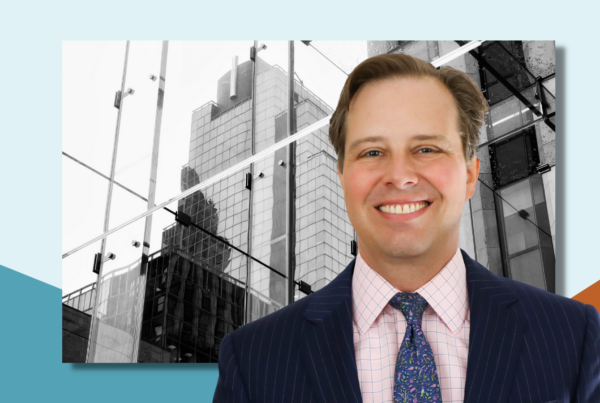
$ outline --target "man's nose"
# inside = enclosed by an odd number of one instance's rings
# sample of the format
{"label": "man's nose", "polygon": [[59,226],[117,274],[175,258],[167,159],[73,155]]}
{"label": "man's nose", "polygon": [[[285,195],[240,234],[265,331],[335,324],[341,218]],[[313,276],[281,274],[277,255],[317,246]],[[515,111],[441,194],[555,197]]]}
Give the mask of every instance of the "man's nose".
{"label": "man's nose", "polygon": [[401,155],[397,155],[392,158],[389,161],[386,168],[386,185],[392,185],[399,189],[405,189],[416,185],[418,181],[418,176],[413,161],[405,156]]}

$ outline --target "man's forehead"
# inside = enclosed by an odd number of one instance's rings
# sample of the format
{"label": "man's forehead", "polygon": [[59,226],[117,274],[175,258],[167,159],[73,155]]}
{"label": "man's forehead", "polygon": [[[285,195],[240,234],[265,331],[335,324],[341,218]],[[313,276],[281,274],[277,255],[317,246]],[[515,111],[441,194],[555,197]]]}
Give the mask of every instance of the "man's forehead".
{"label": "man's forehead", "polygon": [[[352,99],[346,119],[345,128],[347,140],[351,141],[350,137],[374,137],[382,135],[389,135],[388,131],[394,127],[399,130],[407,129],[412,140],[441,140],[451,134],[448,130],[459,132],[459,117],[458,108],[451,92],[439,80],[425,75],[424,77],[394,77],[366,83],[360,88]],[[378,129],[385,131],[379,134]]]}
{"label": "man's forehead", "polygon": [[436,78],[429,76],[393,76],[380,79],[371,80],[361,85],[359,89],[355,93],[349,103],[349,111],[351,110],[353,105],[355,105],[357,100],[361,94],[368,90],[369,93],[377,93],[396,86],[402,88],[406,86],[402,84],[407,84],[419,82],[428,82],[437,84],[435,90],[432,87],[432,91],[444,90],[445,86]]}

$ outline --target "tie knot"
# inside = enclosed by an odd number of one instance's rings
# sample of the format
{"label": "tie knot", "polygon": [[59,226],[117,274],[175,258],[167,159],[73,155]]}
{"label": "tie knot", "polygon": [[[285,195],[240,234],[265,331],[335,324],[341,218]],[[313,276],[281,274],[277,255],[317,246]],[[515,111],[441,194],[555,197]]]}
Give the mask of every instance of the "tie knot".
{"label": "tie knot", "polygon": [[407,293],[399,292],[389,302],[392,307],[403,312],[408,324],[421,326],[423,313],[429,303],[418,293]]}

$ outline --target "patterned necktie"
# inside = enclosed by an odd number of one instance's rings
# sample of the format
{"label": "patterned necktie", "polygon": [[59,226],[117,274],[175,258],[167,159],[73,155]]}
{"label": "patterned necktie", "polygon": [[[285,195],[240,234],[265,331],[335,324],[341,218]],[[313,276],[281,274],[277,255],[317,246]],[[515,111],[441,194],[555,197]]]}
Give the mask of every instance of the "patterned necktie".
{"label": "patterned necktie", "polygon": [[417,293],[406,293],[398,292],[390,301],[390,305],[404,314],[407,322],[406,332],[398,353],[395,370],[394,403],[414,403],[433,402],[438,403],[442,402],[439,382],[432,350],[424,334],[421,326],[423,313],[428,304],[426,300]]}

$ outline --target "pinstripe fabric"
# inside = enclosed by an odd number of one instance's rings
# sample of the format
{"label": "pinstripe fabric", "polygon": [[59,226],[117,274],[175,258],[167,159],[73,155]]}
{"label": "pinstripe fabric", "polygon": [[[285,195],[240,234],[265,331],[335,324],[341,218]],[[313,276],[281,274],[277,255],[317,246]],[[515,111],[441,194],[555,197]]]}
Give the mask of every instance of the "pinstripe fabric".
{"label": "pinstripe fabric", "polygon": [[[386,280],[368,266],[359,254],[357,258],[352,282],[353,304],[353,334],[359,379],[364,403],[384,403],[393,401],[394,376],[397,354],[406,329],[406,320],[403,314],[389,306],[388,301],[399,291]],[[459,248],[456,253],[444,268],[427,283],[415,291],[426,299],[429,304],[423,315],[422,329],[433,352],[444,403],[463,403],[466,376],[470,326],[467,291],[466,270]]]}
{"label": "pinstripe fabric", "polygon": [[508,279],[496,276],[471,259],[463,252],[467,274],[467,283],[471,313],[470,345],[465,392],[465,403],[488,402],[506,402],[515,403],[538,402],[600,402],[600,353],[600,326],[600,316],[593,307]]}
{"label": "pinstripe fabric", "polygon": [[[600,402],[600,316],[594,308],[493,274],[463,253],[463,259],[466,267],[471,327],[465,395],[465,403],[496,402],[503,403]],[[353,344],[351,283],[354,266],[354,261],[327,286],[295,303],[226,335],[221,343],[219,362],[219,378],[213,401],[230,403],[255,402],[327,403],[336,402],[362,402]]]}

